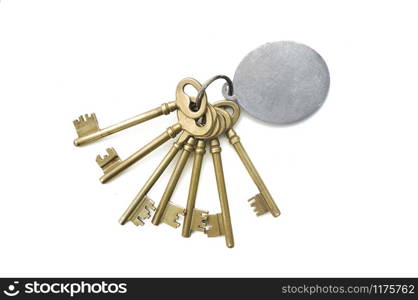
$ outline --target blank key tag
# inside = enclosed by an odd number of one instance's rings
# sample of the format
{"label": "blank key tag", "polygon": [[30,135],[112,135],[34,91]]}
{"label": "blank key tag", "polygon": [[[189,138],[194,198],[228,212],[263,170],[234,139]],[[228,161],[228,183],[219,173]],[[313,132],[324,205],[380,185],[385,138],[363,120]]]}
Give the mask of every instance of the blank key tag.
{"label": "blank key tag", "polygon": [[[254,117],[263,121],[280,125],[291,124],[304,120],[317,111],[323,104],[327,96],[330,84],[330,78],[328,68],[322,57],[313,49],[305,45],[288,41],[281,41],[263,45],[249,53],[240,63],[235,73],[233,81],[234,93],[232,98],[238,102],[241,107]],[[223,91],[225,98],[230,99],[226,84]]]}

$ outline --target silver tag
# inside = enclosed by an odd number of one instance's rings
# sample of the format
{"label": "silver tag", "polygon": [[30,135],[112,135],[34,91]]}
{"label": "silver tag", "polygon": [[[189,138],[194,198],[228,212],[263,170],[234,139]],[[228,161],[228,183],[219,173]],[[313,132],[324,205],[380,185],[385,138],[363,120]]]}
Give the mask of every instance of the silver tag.
{"label": "silver tag", "polygon": [[309,47],[295,42],[281,41],[282,42],[267,43],[249,53],[240,63],[235,73],[233,81],[235,97],[241,107],[251,115],[260,120],[277,124],[291,124],[307,118],[319,109],[324,102],[328,93],[330,82],[329,72],[326,63],[318,53]]}

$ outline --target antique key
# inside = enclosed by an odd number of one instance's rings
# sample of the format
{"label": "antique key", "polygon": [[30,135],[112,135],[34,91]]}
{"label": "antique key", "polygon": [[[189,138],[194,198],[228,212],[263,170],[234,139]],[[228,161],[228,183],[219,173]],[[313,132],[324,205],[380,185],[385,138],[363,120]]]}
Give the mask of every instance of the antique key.
{"label": "antique key", "polygon": [[95,113],[82,115],[78,119],[73,121],[75,127],[79,137],[74,140],[74,146],[79,146],[93,142],[104,137],[147,121],[162,115],[166,115],[178,109],[183,109],[189,118],[198,118],[203,115],[206,109],[206,105],[207,101],[205,96],[198,111],[194,111],[187,109],[193,103],[192,98],[185,93],[184,89],[187,85],[191,85],[197,89],[201,87],[200,83],[192,78],[185,78],[178,83],[176,90],[176,100],[168,103],[164,103],[159,107],[133,117],[116,124],[100,129]]}
{"label": "antique key", "polygon": [[161,220],[168,225],[176,228],[181,225],[176,221],[179,215],[184,215],[184,209],[177,206],[169,202],[172,195],[186,163],[191,153],[193,152],[196,141],[194,137],[189,137],[187,143],[183,146],[183,150],[171,176],[168,183],[163,195],[154,215],[152,222],[154,225],[158,225]]}
{"label": "antique key", "polygon": [[227,195],[224,177],[222,162],[220,153],[221,151],[219,140],[216,138],[210,141],[210,150],[212,154],[219,197],[221,208],[221,214],[209,215],[208,218],[208,228],[205,233],[210,237],[224,235],[225,237],[227,247],[232,248],[234,245],[234,241],[230,214]]}
{"label": "antique key", "polygon": [[[249,199],[249,201],[255,212],[257,216],[259,216],[269,212],[276,217],[280,215],[280,212],[271,195],[252,162],[240,141],[240,138],[232,128],[228,128],[226,131],[226,134],[231,144],[234,148],[248,172],[258,189],[259,189],[260,193]],[[222,107],[230,107],[233,111],[232,122],[231,127],[236,123],[240,115],[240,108],[235,102],[231,101],[220,101],[216,103],[215,102],[215,106]]]}
{"label": "antique key", "polygon": [[120,219],[119,221],[121,225],[125,225],[128,221],[132,221],[136,225],[144,225],[144,211],[146,218],[149,218],[151,215],[146,212],[150,212],[149,211],[144,203],[148,201],[149,202],[147,195],[148,193],[174,158],[179,150],[181,149],[184,143],[188,138],[190,134],[183,132],[182,134],[174,144],[161,162],[151,175],[150,177],[131,203]]}
{"label": "antique key", "polygon": [[[187,84],[191,84],[197,89],[201,86],[200,83],[195,80],[190,78],[186,78],[179,83],[176,90],[177,94],[176,106],[181,108],[178,112],[179,122],[169,128],[164,132],[153,140],[124,160],[120,160],[119,156],[114,148],[109,148],[106,150],[108,154],[103,157],[99,155],[97,156],[96,161],[105,174],[100,178],[101,183],[105,183],[131,166],[145,156],[163,144],[171,138],[176,137],[178,133],[185,129],[193,127],[193,132],[199,134],[204,134],[209,132],[211,128],[209,125],[196,127],[193,118],[198,118],[202,112],[202,106],[195,112],[191,111],[188,106],[185,105],[188,103],[193,103],[194,97],[190,97],[184,93],[184,88]],[[203,111],[208,125],[211,124],[212,120],[215,116],[213,111],[206,115],[206,110]],[[205,108],[207,101],[205,95],[203,103]],[[181,112],[185,109],[185,113]]]}
{"label": "antique key", "polygon": [[171,138],[175,138],[179,132],[181,132],[182,128],[180,124],[175,124],[167,129],[167,130],[150,142],[134,153],[124,160],[120,160],[119,156],[114,148],[110,148],[106,149],[107,153],[108,154],[103,157],[99,155],[96,157],[96,161],[103,171],[104,175],[100,177],[101,183],[105,183],[122,172],[129,167],[160,146],[164,143]]}
{"label": "antique key", "polygon": [[195,209],[195,205],[197,192],[200,176],[203,158],[205,153],[206,142],[203,140],[198,140],[194,154],[194,159],[187,202],[186,210],[186,214],[184,220],[182,232],[182,237],[190,237],[192,231],[200,231],[204,232],[207,224],[208,213],[207,211],[199,210]]}

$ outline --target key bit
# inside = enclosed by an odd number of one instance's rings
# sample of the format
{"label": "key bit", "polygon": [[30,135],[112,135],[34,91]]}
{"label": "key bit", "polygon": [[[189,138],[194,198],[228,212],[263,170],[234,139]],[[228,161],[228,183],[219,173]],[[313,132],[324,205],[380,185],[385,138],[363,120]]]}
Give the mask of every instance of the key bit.
{"label": "key bit", "polygon": [[185,214],[185,209],[174,204],[170,202],[169,201],[162,217],[162,222],[166,224],[175,228],[177,228],[181,225],[178,221],[180,215],[184,216]]}
{"label": "key bit", "polygon": [[86,115],[80,115],[78,119],[73,121],[73,123],[77,132],[78,136],[81,137],[91,134],[100,130],[97,119],[95,113],[90,114],[92,115],[84,114]]}
{"label": "key bit", "polygon": [[154,201],[153,201],[147,196],[146,195],[144,199],[138,208],[135,215],[137,215],[133,218],[132,222],[137,226],[141,226],[145,225],[144,220],[149,219],[151,216],[151,212],[155,210]]}
{"label": "key bit", "polygon": [[208,224],[208,211],[198,210],[199,209],[194,209],[192,213],[191,230],[194,231],[198,231],[205,232],[205,230]]}
{"label": "key bit", "polygon": [[256,195],[248,200],[248,201],[250,204],[250,206],[254,208],[254,211],[258,217],[265,214],[269,212],[269,209],[266,200],[262,194],[260,193]]}
{"label": "key bit", "polygon": [[204,231],[205,235],[206,233],[208,237],[214,237],[223,236],[224,234],[224,227],[222,215],[221,213],[217,214],[208,215],[207,218],[207,226]]}
{"label": "key bit", "polygon": [[113,147],[111,148],[107,148],[106,150],[107,154],[103,156],[97,155],[96,160],[97,164],[101,167],[104,173],[106,173],[121,163],[121,160],[115,149]]}

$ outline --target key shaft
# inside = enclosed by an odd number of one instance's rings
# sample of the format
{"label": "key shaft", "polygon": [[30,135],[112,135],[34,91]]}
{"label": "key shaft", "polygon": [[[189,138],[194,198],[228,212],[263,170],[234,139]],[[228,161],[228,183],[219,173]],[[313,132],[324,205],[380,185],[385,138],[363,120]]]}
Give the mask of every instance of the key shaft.
{"label": "key shaft", "polygon": [[176,164],[159,204],[153,217],[152,222],[155,225],[159,225],[169,202],[176,186],[186,163],[190,155],[194,148],[196,141],[193,137],[189,137],[186,144],[184,145],[179,159]]}
{"label": "key shaft", "polygon": [[107,182],[137,162],[145,156],[159,147],[171,138],[175,138],[179,132],[181,132],[182,128],[180,124],[175,124],[167,129],[167,130],[150,142],[137,151],[127,158],[119,163],[113,168],[106,172],[100,179],[101,183],[105,183]]}
{"label": "key shaft", "polygon": [[206,143],[202,140],[198,140],[195,151],[190,184],[188,196],[186,209],[186,213],[182,230],[182,237],[190,237],[191,233],[191,227],[193,215],[193,211],[194,211],[197,193],[200,177],[202,165],[203,158],[205,153],[205,149]]}
{"label": "key shaft", "polygon": [[99,129],[86,135],[80,136],[74,140],[74,145],[79,146],[87,144],[112,134],[131,127],[165,114],[168,114],[173,111],[177,109],[177,105],[175,101],[165,103],[159,107],[135,116],[113,125],[107,127],[102,129]]}
{"label": "key shaft", "polygon": [[227,247],[232,248],[234,245],[234,240],[231,220],[229,208],[225,182],[222,162],[221,155],[221,149],[219,141],[217,138],[210,141],[210,151],[212,155],[214,166],[218,191],[222,215],[222,221],[226,243]]}
{"label": "key shaft", "polygon": [[254,182],[265,200],[271,214],[275,217],[280,216],[280,211],[273,199],[265,184],[262,179],[241,143],[240,138],[233,129],[229,129],[226,134],[231,144],[234,148],[241,160],[248,172]]}

